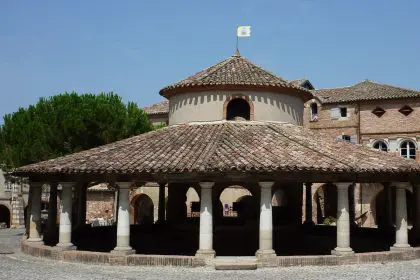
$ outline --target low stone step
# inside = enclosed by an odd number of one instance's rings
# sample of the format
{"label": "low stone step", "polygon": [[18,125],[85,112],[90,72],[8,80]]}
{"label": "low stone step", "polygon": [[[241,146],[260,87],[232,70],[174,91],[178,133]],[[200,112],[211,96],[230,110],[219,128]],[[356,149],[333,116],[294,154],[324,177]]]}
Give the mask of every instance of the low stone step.
{"label": "low stone step", "polygon": [[254,257],[216,257],[214,261],[214,265],[216,270],[253,270],[257,269],[257,259]]}

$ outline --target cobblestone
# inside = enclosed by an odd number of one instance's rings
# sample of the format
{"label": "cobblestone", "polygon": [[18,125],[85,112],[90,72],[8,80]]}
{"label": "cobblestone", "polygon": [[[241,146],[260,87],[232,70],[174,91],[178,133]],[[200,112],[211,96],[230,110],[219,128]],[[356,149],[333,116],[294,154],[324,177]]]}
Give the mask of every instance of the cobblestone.
{"label": "cobblestone", "polygon": [[[419,279],[420,273],[420,260],[407,261],[403,262],[393,262],[362,265],[331,266],[325,267],[296,267],[261,269],[253,271],[217,271],[212,268],[153,267],[133,266],[113,266],[78,264],[39,258],[28,256],[18,251],[13,254],[0,254],[0,279],[31,279],[35,280],[60,279],[64,280],[69,279],[171,279],[181,279],[185,280],[196,279],[239,279],[243,280],[252,279],[353,279],[400,279],[415,280]],[[16,240],[16,235],[13,235],[12,240]],[[6,241],[5,237],[1,240]]]}

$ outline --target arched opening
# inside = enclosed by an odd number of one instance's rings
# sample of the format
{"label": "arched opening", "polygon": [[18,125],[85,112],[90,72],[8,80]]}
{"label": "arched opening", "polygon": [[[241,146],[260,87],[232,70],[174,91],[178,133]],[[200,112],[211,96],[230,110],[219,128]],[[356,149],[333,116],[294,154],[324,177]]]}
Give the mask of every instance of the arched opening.
{"label": "arched opening", "polygon": [[388,150],[388,146],[383,140],[379,140],[377,141],[373,144],[373,148],[378,150],[387,152]]}
{"label": "arched opening", "polygon": [[288,224],[290,220],[291,216],[288,214],[290,214],[288,210],[288,201],[286,193],[284,189],[280,188],[275,191],[275,192],[272,197],[272,205],[273,223],[276,225],[281,225]]}
{"label": "arched opening", "polygon": [[242,98],[235,98],[230,101],[227,106],[226,113],[226,119],[229,120],[243,119],[244,120],[250,120],[250,111],[251,111],[249,103],[244,99]]}
{"label": "arched opening", "polygon": [[154,220],[154,205],[152,200],[148,195],[144,194],[139,194],[134,200],[134,222],[135,224],[144,225],[148,225],[153,224]]}
{"label": "arched opening", "polygon": [[187,217],[199,217],[200,213],[200,199],[198,194],[195,188],[191,187],[187,190],[186,197],[186,201],[187,213]]}
{"label": "arched opening", "polygon": [[324,224],[328,225],[335,224],[337,216],[337,193],[336,186],[330,184],[326,184],[318,188],[314,196],[315,204],[316,202],[317,222],[319,224]]}
{"label": "arched opening", "polygon": [[[390,197],[384,189],[379,192],[376,196],[374,202],[371,203],[375,205],[375,218],[376,224],[380,227],[388,227],[396,224],[395,216],[396,210],[395,206],[396,196],[396,192],[395,188],[391,188],[390,193]],[[406,189],[406,194],[407,216],[407,221],[408,225],[412,225],[414,213],[413,197],[413,193],[409,190]]]}
{"label": "arched opening", "polygon": [[0,228],[9,228],[10,226],[10,212],[8,207],[4,205],[0,205]]}
{"label": "arched opening", "polygon": [[[226,217],[238,217],[241,213],[240,207],[238,207],[238,206],[242,200],[243,199],[247,196],[251,196],[252,198],[252,194],[246,189],[240,186],[231,186],[229,187],[224,189],[220,195],[219,200],[223,208],[223,216]],[[246,204],[246,199],[245,202]]]}
{"label": "arched opening", "polygon": [[311,102],[311,121],[317,121],[318,119],[318,107],[317,103],[313,102],[312,104]]}

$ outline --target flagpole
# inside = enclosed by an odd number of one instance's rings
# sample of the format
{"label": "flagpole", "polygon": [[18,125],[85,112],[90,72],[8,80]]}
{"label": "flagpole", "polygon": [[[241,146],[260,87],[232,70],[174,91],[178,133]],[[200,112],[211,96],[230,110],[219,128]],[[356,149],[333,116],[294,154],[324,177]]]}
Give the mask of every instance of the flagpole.
{"label": "flagpole", "polygon": [[235,55],[239,56],[240,55],[239,48],[239,44],[238,29],[239,25],[237,25],[236,30],[236,51]]}

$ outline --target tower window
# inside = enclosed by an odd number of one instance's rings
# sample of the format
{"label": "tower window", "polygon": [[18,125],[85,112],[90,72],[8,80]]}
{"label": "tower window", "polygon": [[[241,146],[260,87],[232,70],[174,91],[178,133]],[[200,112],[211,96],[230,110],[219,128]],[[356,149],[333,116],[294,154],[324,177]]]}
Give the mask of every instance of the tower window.
{"label": "tower window", "polygon": [[347,108],[345,107],[340,107],[340,115],[342,118],[346,118],[347,116]]}
{"label": "tower window", "polygon": [[230,101],[227,106],[226,115],[226,119],[229,120],[250,120],[250,107],[249,103],[245,100],[241,98],[235,98]]}

